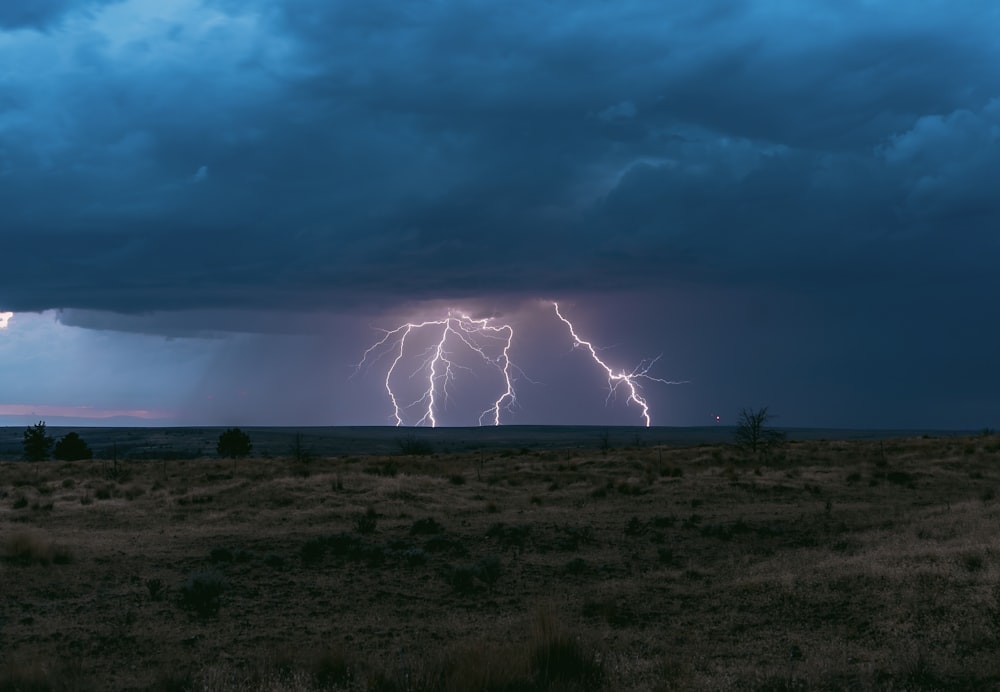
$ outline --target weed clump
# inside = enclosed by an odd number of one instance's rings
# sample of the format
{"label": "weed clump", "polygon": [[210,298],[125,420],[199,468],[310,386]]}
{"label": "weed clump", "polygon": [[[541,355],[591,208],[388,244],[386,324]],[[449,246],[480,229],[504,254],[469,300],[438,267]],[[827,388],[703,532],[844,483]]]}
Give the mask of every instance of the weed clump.
{"label": "weed clump", "polygon": [[378,516],[374,507],[368,506],[366,512],[355,517],[354,522],[355,529],[359,534],[366,535],[374,533],[377,526]]}

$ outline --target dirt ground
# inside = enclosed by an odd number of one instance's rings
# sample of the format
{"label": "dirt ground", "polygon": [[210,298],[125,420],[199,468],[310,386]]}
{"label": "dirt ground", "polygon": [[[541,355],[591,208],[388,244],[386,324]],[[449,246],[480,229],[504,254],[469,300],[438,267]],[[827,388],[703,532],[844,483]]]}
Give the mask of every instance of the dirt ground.
{"label": "dirt ground", "polygon": [[285,458],[0,463],[0,690],[165,690],[919,689],[1000,688],[1000,502],[1000,436],[791,442],[763,457],[720,444],[681,447],[646,444],[566,449],[500,449],[454,453]]}

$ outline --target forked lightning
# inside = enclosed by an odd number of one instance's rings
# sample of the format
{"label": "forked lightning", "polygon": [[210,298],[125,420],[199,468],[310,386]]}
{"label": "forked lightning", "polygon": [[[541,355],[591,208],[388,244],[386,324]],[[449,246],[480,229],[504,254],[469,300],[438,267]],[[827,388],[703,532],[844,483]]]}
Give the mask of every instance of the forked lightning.
{"label": "forked lightning", "polygon": [[[501,425],[501,410],[511,410],[517,400],[512,372],[516,367],[509,358],[515,332],[510,324],[494,322],[494,318],[475,319],[464,313],[451,311],[442,319],[405,323],[391,330],[383,330],[384,336],[369,347],[355,368],[359,370],[385,357],[391,357],[392,361],[385,374],[384,386],[393,409],[392,416],[396,426],[403,426],[408,410],[417,409],[415,425],[437,426],[439,399],[447,400],[450,385],[456,378],[456,369],[470,369],[454,361],[456,349],[467,349],[468,353],[478,355],[487,367],[496,371],[501,377],[501,391],[492,406],[479,415],[479,424]],[[607,376],[609,390],[607,400],[611,400],[623,385],[628,391],[627,403],[639,405],[646,428],[652,424],[648,403],[641,393],[640,379],[669,385],[678,383],[650,376],[649,371],[659,358],[645,359],[631,371],[616,371],[602,360],[593,344],[578,335],[573,324],[562,313],[557,302],[551,302],[557,317],[566,325],[573,340],[573,348],[583,348]],[[435,343],[419,355],[419,364],[410,378],[426,377],[426,386],[413,402],[403,403],[393,388],[393,379],[402,363],[407,357],[407,339],[421,330],[435,330]]]}
{"label": "forked lightning", "polygon": [[[397,427],[404,424],[403,414],[416,406],[422,414],[415,424],[436,427],[438,423],[436,416],[438,394],[447,399],[449,382],[455,380],[455,369],[469,369],[455,363],[450,355],[449,345],[454,342],[481,357],[488,367],[496,370],[502,377],[502,391],[492,407],[482,412],[479,418],[480,426],[490,419],[493,425],[500,425],[501,410],[511,408],[516,401],[511,372],[510,350],[514,334],[513,328],[508,324],[493,325],[493,318],[474,319],[466,314],[449,312],[448,316],[439,320],[430,320],[418,323],[406,323],[392,330],[385,330],[385,336],[366,350],[356,368],[361,369],[367,362],[377,360],[389,353],[395,354],[385,376],[384,385],[393,408],[393,417]],[[407,404],[401,404],[392,387],[392,380],[397,368],[406,355],[407,338],[416,331],[439,327],[440,335],[435,345],[425,353],[420,365],[411,377],[425,373],[428,385],[417,400]]]}
{"label": "forked lightning", "polygon": [[574,348],[584,348],[599,367],[607,373],[609,389],[608,400],[614,397],[619,387],[624,384],[628,391],[627,402],[635,402],[641,409],[641,414],[647,428],[651,426],[651,420],[648,403],[640,394],[641,388],[637,380],[642,379],[667,384],[679,384],[679,382],[674,382],[650,376],[649,371],[660,357],[644,360],[630,372],[623,370],[616,372],[601,359],[592,343],[579,337],[575,330],[574,326],[561,312],[558,304],[554,301],[552,304],[559,319],[567,326],[574,341]]}

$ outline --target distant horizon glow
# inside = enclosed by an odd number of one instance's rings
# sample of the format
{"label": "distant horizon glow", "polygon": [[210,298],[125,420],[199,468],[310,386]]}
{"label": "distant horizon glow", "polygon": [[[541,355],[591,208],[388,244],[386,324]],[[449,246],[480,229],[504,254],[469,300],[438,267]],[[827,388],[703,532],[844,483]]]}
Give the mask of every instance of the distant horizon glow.
{"label": "distant horizon glow", "polygon": [[122,409],[104,408],[89,406],[73,406],[22,404],[8,404],[0,403],[0,416],[26,416],[42,418],[51,417],[89,419],[104,419],[125,417],[146,420],[170,420],[176,418],[176,411],[137,409]]}

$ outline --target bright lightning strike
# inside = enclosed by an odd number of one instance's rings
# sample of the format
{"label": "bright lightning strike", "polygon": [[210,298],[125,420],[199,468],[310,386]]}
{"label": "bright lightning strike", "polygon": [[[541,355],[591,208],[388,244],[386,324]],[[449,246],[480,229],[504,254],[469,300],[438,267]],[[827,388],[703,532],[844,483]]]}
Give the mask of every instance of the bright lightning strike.
{"label": "bright lightning strike", "polygon": [[[392,361],[386,373],[384,386],[393,408],[393,418],[397,427],[404,424],[404,415],[411,409],[417,409],[419,416],[415,425],[438,426],[439,399],[447,400],[450,385],[456,378],[456,371],[470,369],[455,360],[455,349],[465,349],[468,353],[479,357],[489,367],[496,370],[502,378],[501,391],[493,406],[480,413],[479,424],[500,425],[501,410],[510,410],[516,401],[511,370],[510,350],[514,335],[513,328],[508,324],[494,324],[492,318],[474,319],[467,314],[450,312],[446,318],[415,323],[408,322],[392,330],[383,330],[385,335],[365,351],[361,360],[356,366],[357,370],[386,356],[392,357]],[[425,351],[419,365],[409,378],[425,378],[426,384],[417,400],[402,404],[393,388],[393,378],[406,355],[407,339],[428,330],[437,335],[435,343]]]}
{"label": "bright lightning strike", "polygon": [[609,389],[608,397],[609,401],[617,392],[619,387],[624,386],[628,392],[627,403],[635,402],[641,409],[641,414],[647,428],[651,425],[651,420],[648,403],[641,394],[641,387],[638,380],[645,380],[668,384],[679,384],[652,376],[647,374],[660,357],[643,360],[630,372],[623,370],[616,372],[599,357],[596,349],[591,342],[582,339],[576,332],[574,326],[561,312],[558,304],[554,301],[552,304],[558,317],[567,327],[574,341],[574,348],[583,348],[587,350],[596,364],[607,373]]}

